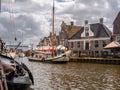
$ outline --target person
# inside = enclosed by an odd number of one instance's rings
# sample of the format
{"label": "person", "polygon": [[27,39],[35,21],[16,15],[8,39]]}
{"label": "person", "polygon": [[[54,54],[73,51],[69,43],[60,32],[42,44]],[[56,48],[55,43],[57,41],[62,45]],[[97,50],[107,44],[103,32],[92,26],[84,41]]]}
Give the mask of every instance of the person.
{"label": "person", "polygon": [[8,74],[12,72],[15,71],[15,67],[11,66],[12,65],[7,64],[0,60],[0,70],[4,69],[2,70],[4,70],[4,74],[6,75],[10,75]]}
{"label": "person", "polygon": [[0,90],[8,90],[7,83],[6,82],[6,78],[4,78],[12,72],[16,70],[15,69],[13,66],[6,64],[2,61],[0,59]]}

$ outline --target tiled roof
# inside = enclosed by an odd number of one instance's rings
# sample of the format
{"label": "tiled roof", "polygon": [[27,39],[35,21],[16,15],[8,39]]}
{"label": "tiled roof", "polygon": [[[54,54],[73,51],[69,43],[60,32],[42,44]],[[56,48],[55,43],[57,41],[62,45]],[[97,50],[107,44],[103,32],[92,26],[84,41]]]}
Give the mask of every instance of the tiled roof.
{"label": "tiled roof", "polygon": [[[94,34],[93,38],[106,37],[111,37],[112,33],[103,23],[96,23],[92,24],[88,24],[90,25],[90,29]],[[69,40],[70,39],[72,38],[73,39],[77,39],[84,38],[86,37],[81,37],[81,35],[84,30],[84,26],[80,26],[70,25],[66,25],[63,21],[62,26],[63,26],[65,31],[67,31],[68,35]]]}
{"label": "tiled roof", "polygon": [[110,43],[104,47],[105,49],[116,48],[120,48],[120,44],[118,42],[114,41]]}
{"label": "tiled roof", "polygon": [[[93,38],[106,37],[111,37],[112,33],[104,24],[98,23],[94,23],[96,24],[90,24],[90,28],[91,30],[94,34]],[[81,37],[82,32],[84,31],[84,27],[82,27],[78,29],[79,30],[73,33],[75,34],[72,34],[70,38],[75,39],[85,38],[86,37]],[[72,32],[71,31],[71,33],[72,33]]]}
{"label": "tiled roof", "polygon": [[82,28],[84,27],[82,26],[76,26],[66,25],[66,28],[68,29],[66,29],[68,33],[68,38],[70,38],[74,35]]}
{"label": "tiled roof", "polygon": [[94,37],[111,37],[112,33],[105,25],[100,23],[95,23],[97,24],[90,24],[90,28],[93,32],[94,33]]}

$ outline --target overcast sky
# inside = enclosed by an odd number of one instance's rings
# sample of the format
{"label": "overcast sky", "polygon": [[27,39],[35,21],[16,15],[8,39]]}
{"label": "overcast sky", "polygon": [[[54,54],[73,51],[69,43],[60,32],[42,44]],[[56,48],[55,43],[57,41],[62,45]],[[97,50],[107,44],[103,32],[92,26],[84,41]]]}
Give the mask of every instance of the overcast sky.
{"label": "overcast sky", "polygon": [[[14,38],[16,35],[17,39],[16,43],[17,42],[24,40],[23,41],[24,44],[32,44],[30,43],[38,44],[38,43],[40,40],[42,38],[49,35],[50,30],[51,32],[52,8],[52,1],[54,0],[2,0],[2,8],[0,18],[0,36],[1,38],[9,43],[13,43]],[[62,21],[67,22],[65,23],[70,24],[71,21],[74,21],[74,25],[82,25],[84,24],[84,20],[88,20],[90,24],[91,23],[97,23],[99,22],[99,18],[103,17],[104,19],[104,24],[109,27],[112,31],[113,23],[113,22],[115,18],[120,10],[120,0],[55,0],[55,31],[57,34],[60,30],[60,25]],[[23,40],[22,38],[23,36]]]}

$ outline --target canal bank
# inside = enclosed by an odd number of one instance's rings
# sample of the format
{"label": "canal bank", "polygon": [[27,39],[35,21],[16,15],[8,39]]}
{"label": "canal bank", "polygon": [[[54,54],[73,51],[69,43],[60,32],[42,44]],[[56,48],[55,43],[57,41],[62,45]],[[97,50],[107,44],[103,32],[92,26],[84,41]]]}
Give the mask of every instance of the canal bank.
{"label": "canal bank", "polygon": [[103,64],[113,64],[120,65],[120,58],[100,58],[86,57],[70,57],[70,62],[76,62],[89,63],[97,63],[100,64],[98,63]]}

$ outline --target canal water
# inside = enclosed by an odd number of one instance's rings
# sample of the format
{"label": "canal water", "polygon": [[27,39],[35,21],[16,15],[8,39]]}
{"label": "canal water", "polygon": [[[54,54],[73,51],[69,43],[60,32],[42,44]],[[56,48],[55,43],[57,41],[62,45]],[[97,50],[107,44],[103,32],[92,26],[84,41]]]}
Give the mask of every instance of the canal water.
{"label": "canal water", "polygon": [[35,85],[33,86],[34,90],[120,90],[120,65],[101,64],[81,63],[69,62],[70,63],[64,64],[53,64],[37,62],[31,62],[26,59],[28,58],[24,58],[19,60],[23,62],[29,67],[32,72],[34,77]]}

